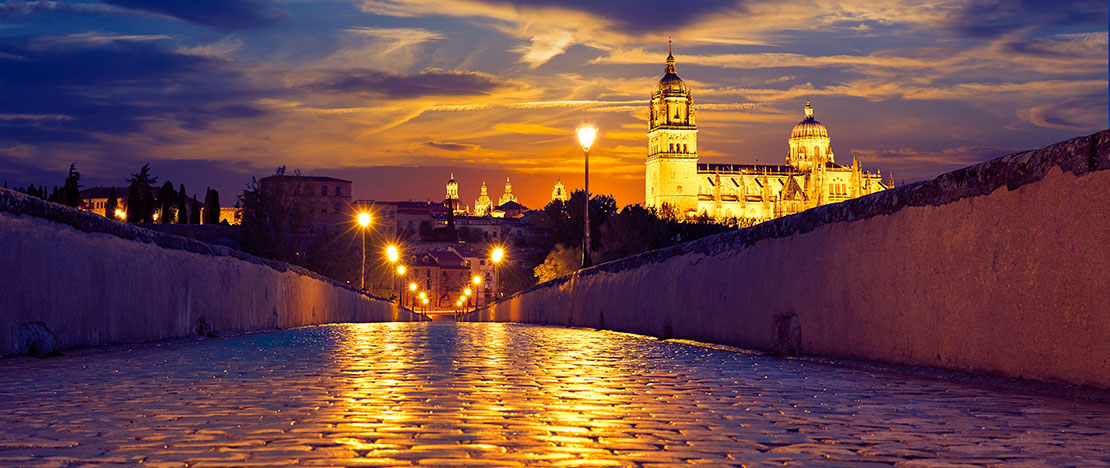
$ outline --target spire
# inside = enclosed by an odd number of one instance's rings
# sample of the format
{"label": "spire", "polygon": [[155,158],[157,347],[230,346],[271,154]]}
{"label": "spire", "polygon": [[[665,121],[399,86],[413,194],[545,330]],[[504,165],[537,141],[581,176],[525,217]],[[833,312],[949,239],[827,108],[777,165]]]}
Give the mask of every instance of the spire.
{"label": "spire", "polygon": [[672,40],[668,39],[668,56],[666,62],[665,73],[670,74],[676,74],[675,60],[673,56],[671,41]]}
{"label": "spire", "polygon": [[810,101],[808,98],[806,104],[804,111],[805,119],[813,119],[813,109],[810,103]]}

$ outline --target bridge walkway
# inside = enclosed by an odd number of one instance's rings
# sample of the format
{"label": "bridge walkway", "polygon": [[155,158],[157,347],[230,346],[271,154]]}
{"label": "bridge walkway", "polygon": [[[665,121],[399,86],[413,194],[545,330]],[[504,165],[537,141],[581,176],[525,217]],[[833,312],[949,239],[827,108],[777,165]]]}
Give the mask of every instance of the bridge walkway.
{"label": "bridge walkway", "polygon": [[507,324],[426,322],[331,325],[184,342],[146,344],[80,351],[49,359],[19,358],[0,360],[0,466],[64,465],[88,460],[121,463],[258,466],[273,465],[591,465],[650,466],[655,464],[706,463],[719,465],[946,466],[1009,464],[1024,466],[1086,466],[1110,463],[1110,406],[1096,402],[986,388],[978,384],[772,357],[723,348],[602,331]]}

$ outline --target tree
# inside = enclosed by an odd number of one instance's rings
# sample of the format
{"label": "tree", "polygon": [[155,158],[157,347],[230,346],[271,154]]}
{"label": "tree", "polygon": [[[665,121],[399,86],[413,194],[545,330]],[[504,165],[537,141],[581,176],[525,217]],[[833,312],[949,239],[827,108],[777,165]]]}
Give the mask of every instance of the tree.
{"label": "tree", "polygon": [[656,210],[647,208],[637,204],[627,206],[618,214],[612,217],[601,226],[600,234],[604,247],[601,257],[602,262],[613,260],[637,254],[669,245],[668,221],[658,216]]}
{"label": "tree", "polygon": [[577,270],[581,265],[582,260],[580,248],[569,248],[562,244],[556,244],[551,252],[548,254],[543,263],[534,268],[534,274],[539,282],[545,282],[571,273]]}
{"label": "tree", "polygon": [[118,208],[118,195],[115,187],[111,187],[108,196],[105,206],[104,217],[111,219],[116,219],[115,213]]}
{"label": "tree", "polygon": [[79,185],[80,174],[75,168],[75,163],[71,163],[68,175],[65,181],[61,198],[63,203],[68,206],[77,207],[81,204]]}
{"label": "tree", "polygon": [[189,224],[201,224],[201,211],[199,203],[195,195],[192,198],[189,213]]}
{"label": "tree", "polygon": [[189,200],[184,185],[180,183],[180,189],[175,198],[175,203],[177,211],[177,224],[188,224],[188,206]]}
{"label": "tree", "polygon": [[208,188],[206,193],[204,205],[203,218],[203,224],[218,224],[220,217],[220,208],[218,191]]}
{"label": "tree", "polygon": [[174,222],[175,218],[174,207],[176,202],[177,194],[171,182],[166,181],[157,193],[157,204],[159,213],[158,222],[165,224],[170,224]]}
{"label": "tree", "polygon": [[127,212],[127,222],[134,223],[150,222],[151,217],[153,210],[153,205],[150,201],[150,187],[157,181],[157,177],[151,176],[149,172],[149,163],[143,165],[138,173],[134,173],[128,180],[129,184]]}

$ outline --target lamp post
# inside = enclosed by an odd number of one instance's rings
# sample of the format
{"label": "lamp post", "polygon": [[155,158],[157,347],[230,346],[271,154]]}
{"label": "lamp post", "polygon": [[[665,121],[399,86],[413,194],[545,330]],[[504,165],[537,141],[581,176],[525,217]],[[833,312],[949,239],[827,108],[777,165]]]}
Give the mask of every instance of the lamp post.
{"label": "lamp post", "polygon": [[[402,265],[398,265],[396,269],[397,277],[402,278],[402,282],[407,270],[406,266]],[[403,306],[403,289],[398,287],[398,304]]]}
{"label": "lamp post", "polygon": [[371,222],[371,217],[370,213],[365,211],[357,213],[357,223],[360,227],[361,234],[362,254],[362,260],[360,266],[360,289],[365,292],[365,274],[366,254],[365,233]]}
{"label": "lamp post", "polygon": [[[386,247],[386,256],[388,260],[391,264],[396,264],[399,259],[400,254],[399,250],[397,246],[391,244]],[[393,276],[390,291],[390,295],[392,295],[396,286],[396,276]]]}
{"label": "lamp post", "polygon": [[474,275],[472,278],[472,284],[474,285],[475,293],[475,311],[478,305],[480,295],[479,288],[482,283],[482,278],[478,275]]}
{"label": "lamp post", "polygon": [[470,287],[466,287],[464,291],[464,295],[466,299],[466,304],[468,309],[470,305],[470,300],[472,296],[472,290]]}
{"label": "lamp post", "polygon": [[491,260],[494,265],[494,278],[492,286],[494,298],[495,302],[497,299],[498,289],[500,285],[498,276],[499,268],[499,264],[504,258],[504,249],[501,247],[495,247],[491,253]]}
{"label": "lamp post", "polygon": [[414,282],[410,282],[408,287],[410,292],[410,307],[415,309],[415,301],[416,297],[415,296],[417,288],[417,284]]}
{"label": "lamp post", "polygon": [[589,203],[590,199],[589,186],[589,152],[596,136],[597,130],[586,121],[583,126],[577,129],[577,135],[585,156],[585,167],[584,176],[585,194],[584,227],[583,254],[582,267],[586,268],[591,266],[590,219],[589,212]]}

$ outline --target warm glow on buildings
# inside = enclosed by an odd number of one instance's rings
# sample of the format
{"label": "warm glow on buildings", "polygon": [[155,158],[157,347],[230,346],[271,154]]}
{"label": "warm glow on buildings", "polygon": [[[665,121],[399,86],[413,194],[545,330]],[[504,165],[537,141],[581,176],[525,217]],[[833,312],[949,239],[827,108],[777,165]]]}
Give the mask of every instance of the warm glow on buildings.
{"label": "warm glow on buildings", "polygon": [[665,71],[652,96],[649,106],[648,154],[645,164],[645,205],[670,208],[679,219],[703,216],[721,223],[748,225],[799,212],[817,206],[841,201],[886,189],[894,182],[882,183],[880,174],[865,172],[854,158],[850,167],[835,163],[827,128],[813,118],[813,107],[806,101],[802,121],[795,125],[789,138],[786,165],[750,164],[711,164],[698,162],[697,130],[691,93],[682,79],[677,76],[675,59],[672,54],[667,56]]}

